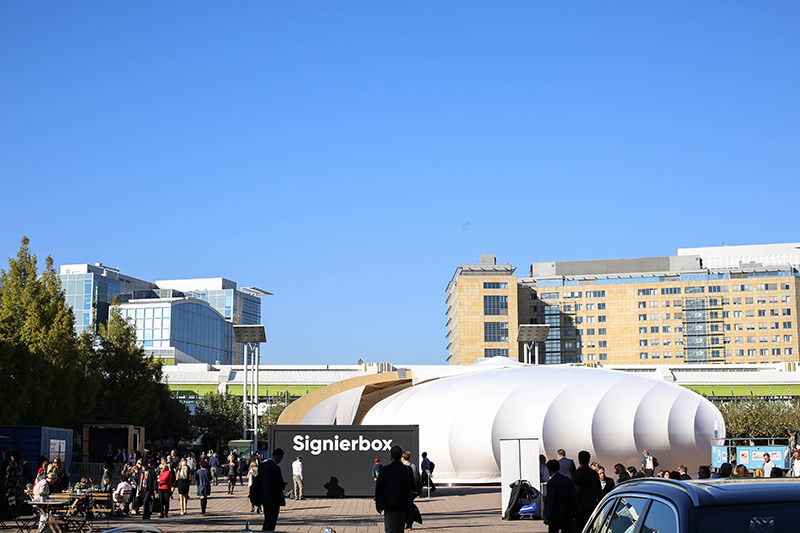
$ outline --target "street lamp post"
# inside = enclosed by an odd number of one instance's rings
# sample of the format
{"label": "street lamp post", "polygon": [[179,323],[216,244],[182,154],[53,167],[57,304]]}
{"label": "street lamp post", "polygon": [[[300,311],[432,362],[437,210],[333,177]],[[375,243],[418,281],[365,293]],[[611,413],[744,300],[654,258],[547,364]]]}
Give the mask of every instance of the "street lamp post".
{"label": "street lamp post", "polygon": [[[243,344],[244,365],[243,380],[243,440],[247,440],[251,404],[255,404],[255,420],[251,422],[254,444],[257,440],[258,388],[259,344],[267,341],[264,325],[233,325],[235,342]],[[251,369],[249,363],[251,356],[253,360],[253,368],[254,374],[250,382],[255,385],[255,390],[248,394],[248,375]]]}
{"label": "street lamp post", "polygon": [[523,363],[527,364],[531,364],[531,349],[533,348],[535,355],[534,361],[537,366],[539,363],[539,356],[538,343],[545,341],[548,335],[550,326],[546,324],[520,324],[518,331],[518,342],[522,342],[525,346]]}

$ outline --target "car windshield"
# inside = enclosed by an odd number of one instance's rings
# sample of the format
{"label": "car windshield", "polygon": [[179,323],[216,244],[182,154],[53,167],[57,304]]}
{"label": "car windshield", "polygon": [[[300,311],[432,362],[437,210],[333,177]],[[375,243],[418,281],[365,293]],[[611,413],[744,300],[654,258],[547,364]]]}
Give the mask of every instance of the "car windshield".
{"label": "car windshield", "polygon": [[781,503],[709,507],[696,509],[697,517],[695,530],[699,532],[713,531],[717,533],[792,533],[798,531],[797,516],[798,502],[785,502]]}

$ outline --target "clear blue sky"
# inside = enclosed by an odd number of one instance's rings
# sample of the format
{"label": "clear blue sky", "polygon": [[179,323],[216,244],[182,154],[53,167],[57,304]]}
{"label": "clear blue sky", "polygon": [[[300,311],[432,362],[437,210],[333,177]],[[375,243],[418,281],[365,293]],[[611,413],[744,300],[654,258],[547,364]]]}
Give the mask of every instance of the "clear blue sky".
{"label": "clear blue sky", "polygon": [[0,256],[14,256],[24,234],[41,260],[51,254],[57,264],[103,262],[142,279],[224,277],[273,292],[262,305],[269,341],[262,351],[263,363],[352,364],[358,360],[424,363],[445,363],[445,288],[456,267],[488,252],[526,272],[533,261],[669,255],[681,247],[798,241],[797,197],[800,159],[800,2],[743,2],[501,2],[433,1],[51,2],[3,0],[0,5]]}

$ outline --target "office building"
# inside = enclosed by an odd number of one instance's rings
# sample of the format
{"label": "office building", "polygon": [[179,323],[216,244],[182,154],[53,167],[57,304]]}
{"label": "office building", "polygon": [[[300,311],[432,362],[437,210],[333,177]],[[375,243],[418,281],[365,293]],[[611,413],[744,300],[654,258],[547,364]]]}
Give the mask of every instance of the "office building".
{"label": "office building", "polygon": [[98,264],[93,265],[83,264],[61,266],[60,273],[68,304],[73,308],[76,318],[76,330],[78,334],[87,331],[93,335],[97,334],[99,325],[107,321],[111,304],[115,296],[120,296],[122,314],[136,325],[138,340],[149,355],[163,359],[167,362],[201,362],[211,364],[240,364],[243,360],[243,347],[233,342],[233,325],[254,325],[260,323],[260,296],[269,293],[253,288],[237,289],[237,283],[223,278],[165,280],[149,282],[123,275],[118,270]]}
{"label": "office building", "polygon": [[[514,284],[518,306],[509,308],[508,314],[516,317],[516,324],[546,324],[551,327],[547,339],[540,348],[541,362],[548,364],[571,363],[615,364],[692,363],[776,363],[798,360],[797,314],[800,309],[798,302],[797,266],[800,262],[800,243],[679,249],[674,256],[601,260],[532,263],[529,278],[516,278],[511,267],[506,279],[510,288]],[[488,278],[493,272],[476,270],[465,276],[465,265],[459,269],[448,287],[448,361],[452,364],[470,364],[476,357],[496,355],[489,343],[496,319],[491,308],[479,306],[488,294],[456,289],[467,277]],[[509,318],[507,336],[509,357],[519,360],[520,348],[512,325],[515,321]],[[483,323],[485,336],[462,334],[458,326],[464,323]]]}

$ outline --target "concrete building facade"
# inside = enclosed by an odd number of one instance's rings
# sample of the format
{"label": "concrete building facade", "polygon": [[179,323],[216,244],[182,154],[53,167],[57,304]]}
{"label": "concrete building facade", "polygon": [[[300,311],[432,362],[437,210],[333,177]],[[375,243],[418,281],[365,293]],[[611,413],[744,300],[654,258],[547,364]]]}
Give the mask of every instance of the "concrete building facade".
{"label": "concrete building facade", "polygon": [[[520,278],[508,273],[509,287],[513,278],[518,303],[516,313],[509,303],[509,316],[517,314],[516,324],[546,324],[550,326],[548,337],[541,349],[543,363],[639,364],[722,363],[778,363],[798,360],[798,265],[800,261],[800,243],[679,249],[675,256],[604,260],[533,263],[530,268],[530,277]],[[491,320],[481,311],[481,294],[456,291],[459,299],[452,299],[453,289],[448,285],[448,363],[469,365],[475,358],[493,356],[484,347],[485,339],[462,335],[450,318],[458,315],[458,324]],[[515,340],[516,330],[509,330],[509,357],[519,360],[520,349]],[[454,280],[460,282],[464,275],[457,270]],[[476,277],[487,276],[489,272],[479,272]]]}

